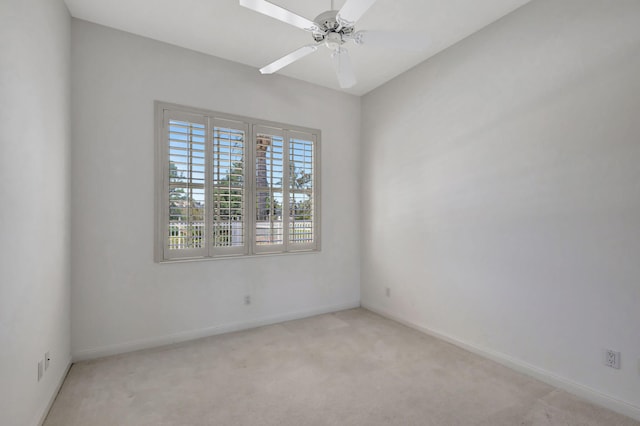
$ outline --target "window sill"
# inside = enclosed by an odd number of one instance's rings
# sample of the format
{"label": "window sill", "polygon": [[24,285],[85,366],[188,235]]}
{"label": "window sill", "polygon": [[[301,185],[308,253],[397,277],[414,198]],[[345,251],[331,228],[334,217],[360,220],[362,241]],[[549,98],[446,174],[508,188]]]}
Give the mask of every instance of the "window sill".
{"label": "window sill", "polygon": [[216,257],[200,257],[188,258],[172,259],[156,261],[153,263],[164,264],[185,263],[209,261],[230,260],[259,258],[279,256],[300,255],[313,254],[317,254],[322,251],[319,249],[312,249],[308,250],[304,250],[288,252],[271,253],[267,253],[244,255],[214,256]]}

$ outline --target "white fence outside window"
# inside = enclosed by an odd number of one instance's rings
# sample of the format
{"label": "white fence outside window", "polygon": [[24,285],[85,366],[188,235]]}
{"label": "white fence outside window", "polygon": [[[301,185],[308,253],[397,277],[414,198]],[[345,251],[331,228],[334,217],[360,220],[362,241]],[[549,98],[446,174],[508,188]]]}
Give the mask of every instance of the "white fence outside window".
{"label": "white fence outside window", "polygon": [[[169,248],[174,249],[198,248],[203,246],[205,234],[205,222],[169,222]],[[219,246],[242,246],[244,237],[243,222],[214,223],[214,235]],[[282,239],[282,221],[261,221],[256,222],[255,237],[256,244],[272,244]],[[290,244],[313,242],[313,222],[308,220],[295,221],[291,220],[289,224]]]}

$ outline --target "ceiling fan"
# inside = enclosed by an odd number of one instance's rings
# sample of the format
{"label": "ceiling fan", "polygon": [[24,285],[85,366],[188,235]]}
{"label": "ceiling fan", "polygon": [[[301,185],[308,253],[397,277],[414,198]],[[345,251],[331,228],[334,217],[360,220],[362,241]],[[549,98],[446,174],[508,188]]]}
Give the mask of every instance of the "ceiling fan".
{"label": "ceiling fan", "polygon": [[358,45],[366,45],[419,51],[425,48],[428,43],[425,37],[410,34],[381,31],[355,31],[355,23],[377,0],[347,0],[340,10],[333,10],[333,0],[331,4],[331,10],[321,13],[312,21],[265,0],[239,0],[240,5],[310,32],[315,43],[306,45],[259,69],[262,74],[271,74],[316,51],[323,45],[333,51],[331,56],[338,80],[341,88],[350,88],[356,84],[356,78],[348,51],[343,45],[351,40]]}

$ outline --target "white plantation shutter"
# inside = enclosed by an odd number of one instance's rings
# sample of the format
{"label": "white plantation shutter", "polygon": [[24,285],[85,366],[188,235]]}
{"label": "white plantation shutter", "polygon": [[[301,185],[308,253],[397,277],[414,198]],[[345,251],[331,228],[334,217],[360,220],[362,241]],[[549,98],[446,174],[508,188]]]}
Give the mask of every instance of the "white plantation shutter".
{"label": "white plantation shutter", "polygon": [[244,254],[248,252],[246,220],[247,205],[248,199],[246,192],[246,140],[248,132],[248,126],[243,123],[217,118],[213,120],[211,196],[213,206],[212,211],[212,227],[213,253],[230,255],[235,254]]}
{"label": "white plantation shutter", "polygon": [[285,174],[286,160],[285,138],[283,130],[264,126],[254,126],[255,190],[255,204],[254,252],[259,253],[280,252],[284,250],[286,240],[285,235],[287,216],[287,207]]}
{"label": "white plantation shutter", "polygon": [[164,119],[165,129],[165,147],[167,154],[164,169],[164,177],[166,184],[164,208],[168,219],[165,229],[165,257],[174,258],[195,257],[207,255],[207,238],[205,230],[206,202],[205,168],[207,145],[206,119],[202,116],[166,111]]}
{"label": "white plantation shutter", "polygon": [[311,133],[281,129],[258,125],[254,127],[255,189],[255,229],[254,252],[259,253],[286,252],[312,250],[317,248],[317,235],[315,218],[317,207],[314,188],[316,177],[316,136]]}
{"label": "white plantation shutter", "polygon": [[155,257],[158,262],[175,260],[216,258],[223,257],[319,250],[319,131],[302,128],[288,128],[283,125],[262,122],[252,119],[156,102],[156,174],[156,236]]}
{"label": "white plantation shutter", "polygon": [[289,165],[288,164],[289,176],[289,246],[290,250],[308,250],[315,248],[315,199],[314,195],[315,175],[315,157],[314,152],[315,138],[313,134],[294,131],[290,131],[288,135]]}

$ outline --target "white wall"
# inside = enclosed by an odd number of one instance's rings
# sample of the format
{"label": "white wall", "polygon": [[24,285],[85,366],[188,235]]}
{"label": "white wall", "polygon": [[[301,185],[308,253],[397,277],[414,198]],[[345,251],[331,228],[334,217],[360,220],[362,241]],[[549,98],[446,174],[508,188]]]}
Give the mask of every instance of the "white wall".
{"label": "white wall", "polygon": [[[367,306],[490,355],[640,419],[640,136],[640,2],[633,0],[537,0],[363,97],[362,303]],[[622,369],[618,371],[602,366],[603,347],[622,351]],[[385,287],[391,287],[391,297],[385,297]]]}
{"label": "white wall", "polygon": [[[0,231],[0,424],[13,426],[37,424],[45,412],[70,363],[70,332],[69,225],[70,69],[70,16],[61,0],[2,0],[0,6]],[[53,360],[41,381],[37,382],[37,363],[44,358],[45,351],[50,351]]]}
{"label": "white wall", "polygon": [[[72,144],[72,354],[78,359],[125,351],[251,325],[359,305],[359,202],[358,195],[360,98],[279,76],[261,76],[256,69],[82,21],[72,20]],[[154,99],[320,129],[322,133],[322,247],[321,253],[164,264],[153,262],[154,223]],[[252,294],[252,305],[243,306],[244,294]]]}

